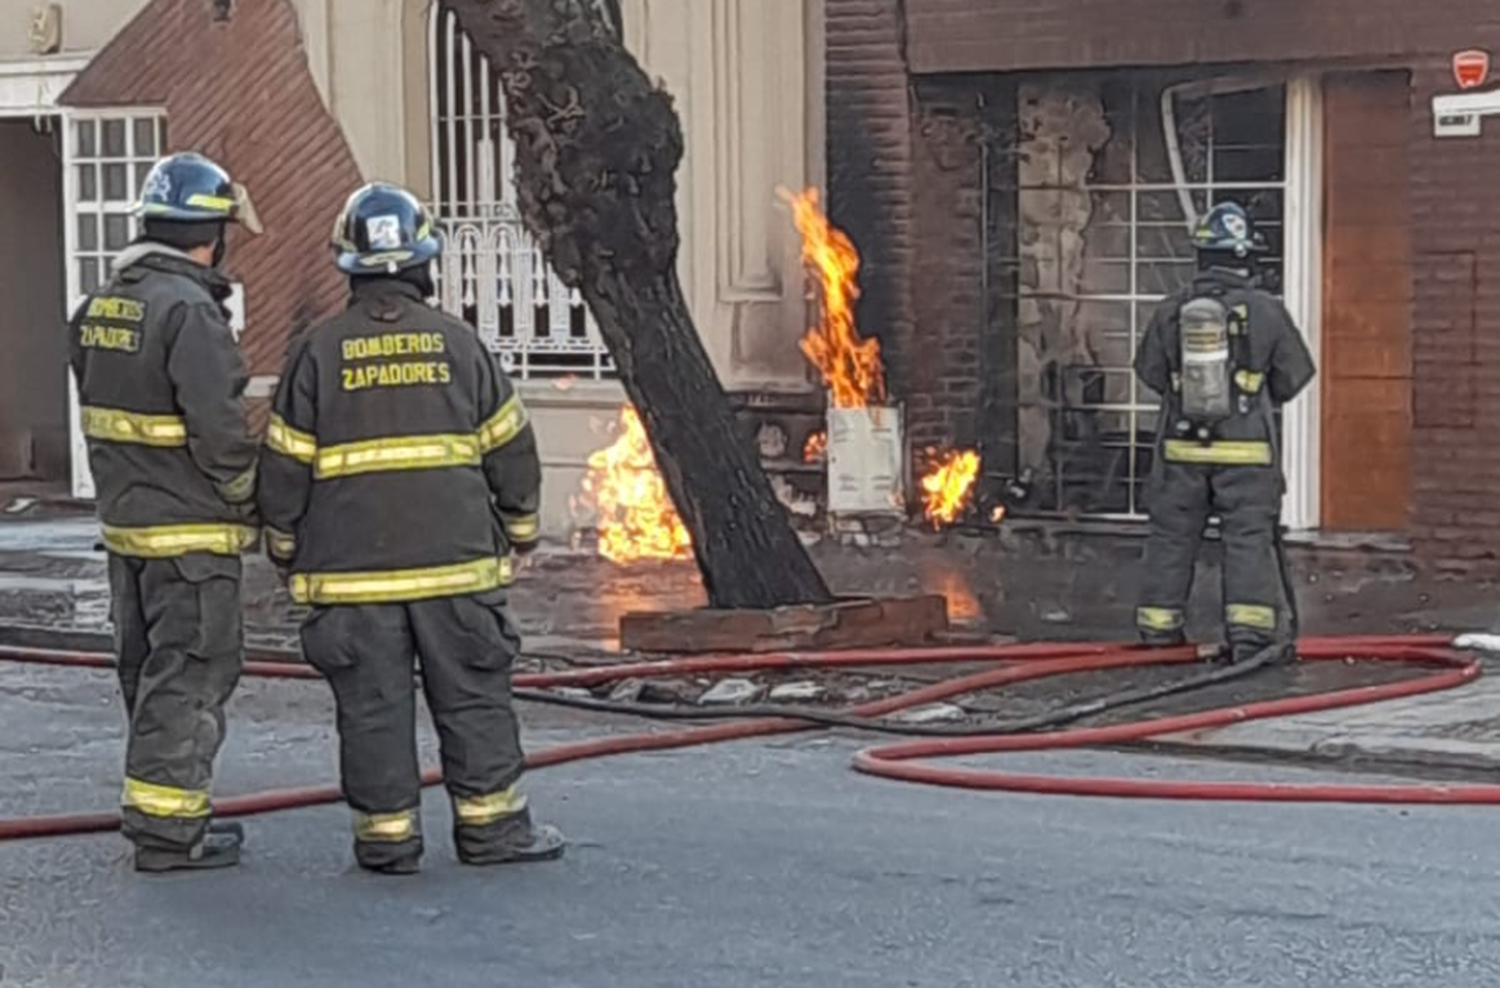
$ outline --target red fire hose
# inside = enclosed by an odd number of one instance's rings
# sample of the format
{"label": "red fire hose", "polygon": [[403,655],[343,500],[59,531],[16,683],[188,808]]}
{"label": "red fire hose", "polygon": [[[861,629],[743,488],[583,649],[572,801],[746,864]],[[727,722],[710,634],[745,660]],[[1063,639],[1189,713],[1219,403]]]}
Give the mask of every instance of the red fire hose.
{"label": "red fire hose", "polygon": [[[1300,785],[1042,776],[921,764],[921,759],[1118,744],[1249,721],[1354,706],[1450,689],[1478,678],[1480,664],[1451,647],[1445,637],[1304,638],[1298,651],[1304,661],[1357,659],[1430,666],[1435,672],[1395,683],[1271,701],[1120,725],[1042,733],[915,741],[866,749],[854,757],[857,771],[897,780],[942,786],[1063,795],[1205,800],[1391,803],[1500,804],[1500,785]],[[716,656],[516,676],[516,687],[596,686],[630,678],[927,664],[996,663],[998,668],[955,678],[852,708],[847,714],[876,718],[955,697],[1044,678],[1113,669],[1196,662],[1196,649],[1143,650],[1133,646],[1096,644],[1032,644],[1007,646],[867,650],[829,653]],[[529,756],[528,767],[536,769],[605,756],[686,747],[816,729],[816,725],[793,718],[762,718],[712,726],[611,737],[559,746]],[[237,817],[340,802],[340,789],[332,786],[277,790],[215,800],[216,816]],[[117,812],[0,820],[0,841],[104,832],[119,828]],[[0,647],[0,661],[106,669],[115,665],[110,655]],[[302,665],[258,661],[245,664],[246,676],[310,680],[319,674]],[[428,770],[422,780],[429,786],[441,782],[440,771]]]}

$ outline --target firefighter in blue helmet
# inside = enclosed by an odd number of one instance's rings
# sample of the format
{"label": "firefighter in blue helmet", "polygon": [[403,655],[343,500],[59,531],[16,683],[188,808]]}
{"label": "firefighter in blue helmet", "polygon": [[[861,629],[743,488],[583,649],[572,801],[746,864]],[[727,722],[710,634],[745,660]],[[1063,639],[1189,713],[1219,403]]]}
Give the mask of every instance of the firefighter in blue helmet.
{"label": "firefighter in blue helmet", "polygon": [[1162,396],[1162,409],[1147,505],[1152,523],[1135,619],[1140,637],[1150,645],[1175,645],[1185,641],[1185,618],[1199,546],[1210,515],[1219,516],[1223,546],[1224,619],[1231,661],[1242,662],[1283,644],[1279,657],[1290,657],[1295,611],[1280,552],[1280,507],[1285,488],[1274,411],[1300,394],[1315,377],[1315,366],[1302,336],[1283,304],[1257,284],[1256,258],[1268,250],[1243,207],[1226,202],[1213,208],[1196,226],[1192,237],[1200,268],[1191,285],[1164,302],[1155,312],[1136,356],[1135,371],[1145,385]]}
{"label": "firefighter in blue helmet", "polygon": [[108,560],[119,677],[129,720],[122,828],[136,846],[135,867],[144,872],[223,867],[237,863],[242,835],[237,824],[210,824],[212,766],[225,736],[225,704],[238,683],[242,664],[241,553],[258,541],[253,508],[258,454],[240,400],[248,378],[224,309],[231,285],[220,271],[228,222],[256,226],[240,190],[221,167],[201,155],[186,152],[163,159],[146,176],[138,209],[143,235],[118,255],[109,282],[85,299],[70,324],[70,360],[80,394],[82,423]]}
{"label": "firefighter in blue helmet", "polygon": [[431,307],[431,263],[441,248],[420,201],[401,188],[378,183],[361,188],[349,200],[333,234],[339,269],[351,277],[349,309],[295,342],[274,403],[260,493],[269,556],[288,574],[293,598],[312,609],[300,633],[305,656],[328,680],[336,698],[343,791],[353,811],[355,860],[368,871],[414,874],[423,852],[412,659],[421,662],[422,683],[440,738],[444,782],[451,800],[456,851],[463,863],[483,865],[556,858],[565,844],[556,829],[534,824],[520,785],[524,761],[511,694],[511,671],[521,644],[506,603],[514,555],[537,547],[541,471],[535,436],[514,386],[470,326]]}

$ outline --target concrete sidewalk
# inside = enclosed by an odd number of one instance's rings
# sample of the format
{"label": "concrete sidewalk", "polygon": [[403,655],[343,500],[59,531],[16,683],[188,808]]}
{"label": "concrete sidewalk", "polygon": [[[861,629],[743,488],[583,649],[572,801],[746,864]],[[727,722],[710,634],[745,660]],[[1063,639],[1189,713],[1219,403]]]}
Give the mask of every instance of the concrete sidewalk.
{"label": "concrete sidewalk", "polygon": [[[1130,638],[1133,586],[1142,544],[1134,537],[1017,526],[991,538],[912,533],[898,549],[849,549],[827,544],[814,547],[814,556],[836,590],[845,593],[943,592],[956,623],[971,634],[1038,640],[1117,640]],[[1205,752],[1276,754],[1369,761],[1394,768],[1474,770],[1500,767],[1500,679],[1499,675],[1457,691],[1349,710],[1246,724],[1171,741]],[[1424,579],[1400,553],[1324,548],[1298,548],[1293,556],[1306,634],[1494,631],[1500,611],[1491,585]],[[554,548],[526,559],[512,600],[530,652],[602,659],[615,654],[618,617],[631,610],[671,610],[703,605],[697,574],[687,562],[620,568],[589,555]],[[10,642],[65,642],[81,647],[108,647],[108,590],[94,520],[83,513],[49,512],[44,518],[0,522],[0,627]],[[247,562],[247,635],[252,648],[294,649],[300,615],[262,558]],[[1218,574],[1211,559],[1203,566],[1191,629],[1200,640],[1217,637]],[[1278,683],[1250,684],[1198,698],[1199,706],[1262,700]],[[1016,704],[1061,705],[1080,695],[1072,685],[1047,693],[1017,696]],[[1328,689],[1327,670],[1316,670],[1311,689]],[[1101,680],[1094,688],[1109,693],[1125,680]]]}
{"label": "concrete sidewalk", "polygon": [[1249,722],[1222,729],[1168,737],[1165,741],[1217,753],[1276,754],[1377,766],[1386,769],[1488,771],[1500,769],[1500,662],[1486,659],[1486,675],[1460,689],[1324,713]]}

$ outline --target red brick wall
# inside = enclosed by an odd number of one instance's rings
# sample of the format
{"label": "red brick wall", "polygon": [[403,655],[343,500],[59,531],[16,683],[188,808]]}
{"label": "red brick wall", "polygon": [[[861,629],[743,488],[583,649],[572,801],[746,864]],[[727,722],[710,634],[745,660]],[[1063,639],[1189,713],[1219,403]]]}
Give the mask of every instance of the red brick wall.
{"label": "red brick wall", "polygon": [[961,86],[925,86],[916,105],[913,147],[913,206],[916,255],[913,271],[914,353],[918,354],[916,365],[908,370],[909,433],[912,445],[976,446],[977,424],[982,389],[980,347],[983,321],[982,268],[984,261],[982,238],[983,209],[977,125],[964,101],[967,90]]}
{"label": "red brick wall", "polygon": [[1500,26],[1500,5],[1490,0],[903,0],[907,14],[908,56],[916,72],[1012,71],[1025,69],[1398,57],[1414,53],[1443,53],[1484,43]]}
{"label": "red brick wall", "polygon": [[[1431,134],[1430,97],[1455,88],[1445,59],[1419,65],[1413,79],[1411,216],[1414,263],[1414,449],[1415,505],[1412,536],[1425,555],[1467,568],[1479,563],[1491,571],[1500,552],[1500,179],[1500,120],[1490,118],[1481,139],[1435,140]],[[1500,53],[1500,27],[1475,40]]]}
{"label": "red brick wall", "polygon": [[233,236],[227,271],[245,282],[247,309],[243,345],[252,374],[279,374],[289,336],[339,308],[345,297],[345,281],[333,266],[327,243],[335,215],[362,177],[338,125],[324,105],[310,73],[295,8],[289,0],[237,0],[229,23],[214,22],[208,0],[152,0],[97,56],[62,97],[71,106],[160,106],[166,109],[171,150],[198,150],[216,159],[249,188],[266,232],[262,237]]}
{"label": "red brick wall", "polygon": [[892,394],[906,405],[909,444],[919,453],[927,446],[977,445],[983,392],[982,212],[974,85],[931,83],[914,90],[905,64],[899,0],[827,0],[830,215],[849,233],[862,255],[860,331],[881,337]]}

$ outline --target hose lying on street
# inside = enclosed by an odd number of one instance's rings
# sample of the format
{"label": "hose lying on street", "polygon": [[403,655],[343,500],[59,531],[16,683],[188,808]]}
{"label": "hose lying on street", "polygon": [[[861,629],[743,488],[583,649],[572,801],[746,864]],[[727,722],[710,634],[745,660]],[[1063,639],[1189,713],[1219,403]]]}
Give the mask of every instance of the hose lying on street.
{"label": "hose lying on street", "polygon": [[[556,746],[530,755],[527,767],[537,770],[587,759],[794,733],[822,726],[849,726],[907,734],[950,734],[866,749],[855,754],[854,769],[873,776],[939,786],[1061,795],[1206,800],[1500,805],[1500,785],[1393,784],[1389,785],[1248,783],[1125,778],[1059,777],[927,764],[928,759],[1125,744],[1263,719],[1349,707],[1446,690],[1472,682],[1481,674],[1480,664],[1439,636],[1304,638],[1297,649],[1302,661],[1362,660],[1417,665],[1433,671],[1401,681],[1107,726],[1047,731],[1048,721],[1070,722],[1171,689],[1176,692],[1245,674],[1266,661],[1258,656],[1248,671],[1229,667],[1163,687],[1135,691],[1018,724],[982,727],[978,737],[970,726],[895,724],[881,718],[969,694],[1054,677],[1109,670],[1198,663],[1201,653],[1194,647],[1152,650],[1117,644],[1024,644],[701,657],[516,675],[517,693],[572,687],[596,687],[629,679],[967,663],[996,666],[828,714],[801,707],[774,707],[788,716],[760,716],[757,708],[725,712],[731,723],[608,737]],[[338,786],[278,790],[216,799],[215,816],[231,818],[341,802]],[[118,812],[0,820],[0,841],[103,832],[119,829]],[[0,661],[104,669],[114,667],[106,654],[0,647]],[[289,679],[320,679],[312,668],[283,662],[250,661],[244,668],[247,676]],[[602,702],[547,694],[547,700],[596,710]],[[611,704],[636,715],[651,710],[651,704]],[[442,782],[439,770],[425,771],[424,786]],[[717,713],[695,708],[691,719],[708,719]],[[656,709],[656,716],[689,717]]]}

